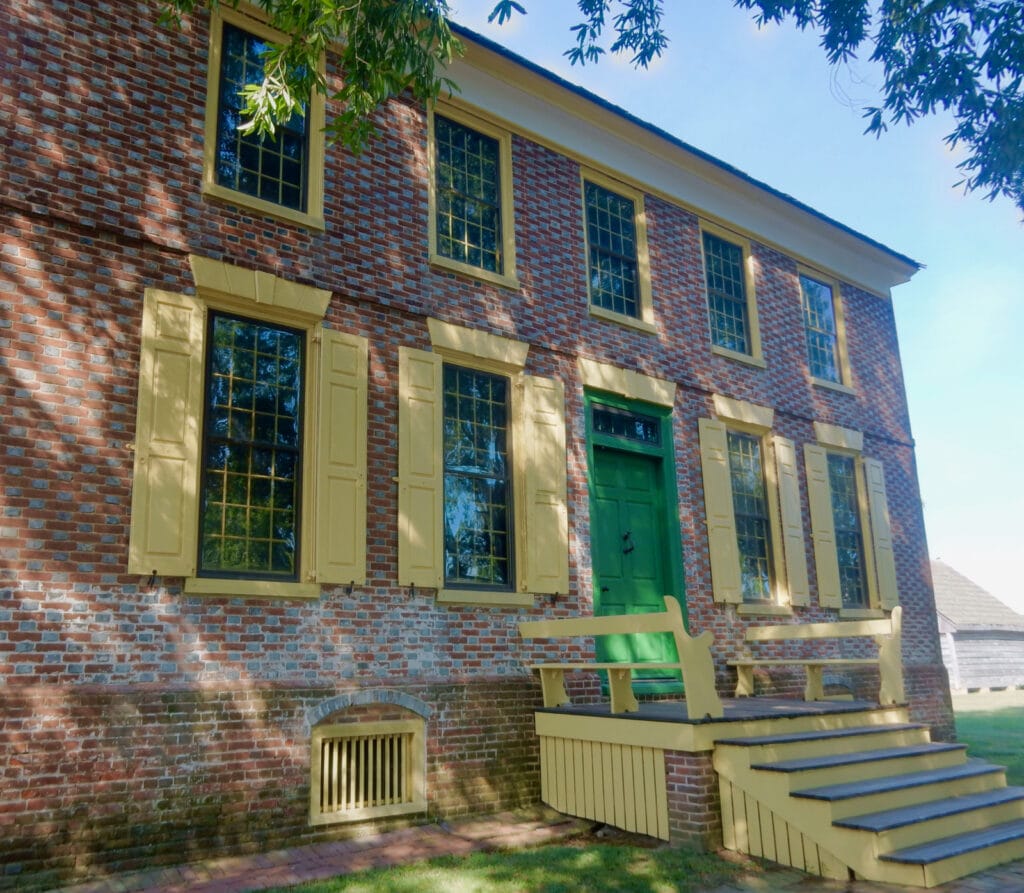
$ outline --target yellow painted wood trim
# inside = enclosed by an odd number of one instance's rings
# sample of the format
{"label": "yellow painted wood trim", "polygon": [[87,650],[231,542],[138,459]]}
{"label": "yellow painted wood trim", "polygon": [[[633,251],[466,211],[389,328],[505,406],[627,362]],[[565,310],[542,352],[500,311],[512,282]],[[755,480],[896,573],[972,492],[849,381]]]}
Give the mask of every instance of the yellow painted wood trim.
{"label": "yellow painted wood trim", "polygon": [[399,350],[398,540],[398,585],[440,588],[443,579],[442,434],[442,361],[439,355],[402,346]]}
{"label": "yellow painted wood trim", "polygon": [[858,392],[851,386],[818,378],[812,376],[811,381],[812,385],[831,390],[836,392],[850,395],[854,395]]}
{"label": "yellow painted wood trim", "polygon": [[727,397],[717,393],[712,396],[715,415],[719,418],[730,423],[740,423],[756,433],[765,433],[772,428],[774,421],[774,408],[756,404],[746,401]]}
{"label": "yellow painted wood trim", "polygon": [[676,383],[587,358],[577,357],[577,368],[584,387],[609,392],[629,399],[671,408],[675,404]]}
{"label": "yellow painted wood trim", "polygon": [[147,575],[189,576],[196,569],[199,475],[199,445],[203,397],[202,391],[205,332],[205,308],[200,300],[192,296],[148,288],[144,293],[128,560],[128,573]]}
{"label": "yellow painted wood trim", "polygon": [[778,497],[781,550],[785,571],[785,592],[780,594],[780,603],[792,606],[806,606],[810,600],[810,587],[806,557],[804,527],[796,450],[793,441],[780,436],[773,436],[772,441],[774,461],[771,465],[775,472]]}
{"label": "yellow painted wood trim", "polygon": [[589,309],[590,316],[630,328],[648,334],[656,335],[659,331],[657,324],[623,314],[590,304]]}
{"label": "yellow painted wood trim", "polygon": [[427,323],[432,348],[445,359],[456,362],[460,360],[476,363],[480,360],[490,361],[507,374],[520,373],[525,366],[530,346],[525,342],[438,320],[434,318],[428,318]]}
{"label": "yellow painted wood trim", "polygon": [[319,583],[351,583],[362,585],[366,580],[366,507],[368,340],[363,337],[327,329],[319,329],[319,411],[317,415],[316,485],[311,495],[315,498],[316,552],[311,569]]}
{"label": "yellow painted wood trim", "polygon": [[743,603],[736,605],[736,611],[739,616],[755,617],[759,616],[782,617],[790,617],[795,615],[790,605],[784,604]]}
{"label": "yellow painted wood trim", "polygon": [[742,603],[742,588],[728,452],[726,426],[718,420],[698,419],[699,443],[704,494],[705,515],[713,592],[716,601],[727,603]]}
{"label": "yellow painted wood trim", "polygon": [[842,605],[831,496],[826,449],[816,444],[807,443],[804,447],[806,475],[817,583],[818,602],[821,606],[840,609]]}
{"label": "yellow painted wood trim", "polygon": [[815,421],[813,425],[816,439],[819,444],[860,453],[863,448],[863,432],[855,429],[846,428],[826,423]]}
{"label": "yellow painted wood trim", "polygon": [[279,43],[288,39],[267,25],[261,12],[254,6],[246,4],[243,11],[222,5],[213,10],[210,17],[210,40],[204,127],[204,156],[202,194],[230,202],[280,220],[320,231],[325,229],[324,209],[325,127],[325,96],[314,90],[307,111],[309,157],[307,167],[306,212],[291,209],[224,186],[216,182],[216,160],[223,22],[227,22],[258,37]]}
{"label": "yellow painted wood trim", "polygon": [[515,535],[520,562],[517,574],[519,589],[524,592],[548,594],[566,593],[569,589],[569,540],[565,404],[564,385],[557,379],[523,375],[519,404],[519,422],[516,432],[520,437],[515,446],[517,510],[515,514]]}
{"label": "yellow painted wood trim", "polygon": [[535,603],[535,597],[533,593],[527,593],[511,591],[484,591],[443,588],[438,590],[437,599],[439,603],[455,604],[480,605],[521,608],[526,607],[533,607]]}
{"label": "yellow painted wood trim", "polygon": [[627,325],[638,323],[647,330],[657,332],[652,297],[649,250],[647,235],[647,226],[643,192],[598,171],[580,167],[580,182],[586,265],[588,273],[586,278],[589,295],[591,277],[589,270],[589,228],[586,223],[585,185],[588,181],[634,203],[634,229],[636,241],[636,257],[638,280],[639,317],[635,318],[605,310],[605,308],[595,307],[592,300],[588,300],[592,315],[620,322]]}
{"label": "yellow painted wood trim", "polygon": [[[519,288],[516,267],[515,228],[512,147],[512,138],[509,130],[496,124],[493,118],[488,119],[475,110],[471,112],[447,102],[439,102],[427,108],[428,214],[428,251],[430,263],[448,269],[501,286],[512,288]],[[437,114],[484,134],[497,141],[499,148],[499,162],[502,242],[501,271],[493,272],[439,255],[437,247],[437,216],[435,118]]]}
{"label": "yellow painted wood trim", "polygon": [[317,583],[310,583],[264,580],[255,580],[187,577],[184,582],[184,592],[189,595],[202,595],[236,597],[310,599],[319,598],[321,594],[321,586]]}
{"label": "yellow painted wood trim", "polygon": [[189,262],[197,290],[204,300],[215,303],[222,300],[246,302],[231,309],[241,308],[244,313],[257,313],[262,319],[275,310],[288,315],[284,319],[303,319],[307,325],[323,319],[331,299],[331,291],[290,281],[266,272],[246,268],[191,253]]}
{"label": "yellow painted wood trim", "polygon": [[711,347],[711,352],[716,355],[750,366],[762,369],[767,369],[767,362],[762,358],[758,356],[753,356],[745,354],[713,344]]}
{"label": "yellow painted wood trim", "polygon": [[891,634],[893,630],[893,621],[889,618],[880,620],[859,620],[813,623],[800,623],[749,627],[744,635],[747,642],[763,641],[800,640],[883,635]]}

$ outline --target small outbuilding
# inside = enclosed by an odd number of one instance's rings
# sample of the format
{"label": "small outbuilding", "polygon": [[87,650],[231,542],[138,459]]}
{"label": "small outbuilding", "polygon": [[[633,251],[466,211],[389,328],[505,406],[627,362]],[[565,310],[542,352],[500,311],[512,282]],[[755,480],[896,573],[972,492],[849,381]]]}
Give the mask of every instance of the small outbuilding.
{"label": "small outbuilding", "polygon": [[931,565],[943,659],[948,672],[951,690],[957,691],[1024,686],[1024,617],[972,581],[941,561],[932,561]]}

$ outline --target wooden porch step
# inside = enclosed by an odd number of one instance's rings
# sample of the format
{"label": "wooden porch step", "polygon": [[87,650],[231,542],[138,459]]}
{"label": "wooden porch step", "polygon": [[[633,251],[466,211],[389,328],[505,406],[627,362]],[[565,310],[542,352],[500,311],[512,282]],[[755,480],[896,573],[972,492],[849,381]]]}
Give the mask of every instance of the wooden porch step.
{"label": "wooden porch step", "polygon": [[880,855],[883,861],[911,864],[925,865],[950,859],[1005,844],[1019,844],[1024,854],[1024,818],[990,827],[982,830],[952,836]]}
{"label": "wooden porch step", "polygon": [[889,724],[813,730],[760,736],[750,736],[717,740],[715,745],[739,748],[748,755],[750,764],[810,757],[826,754],[834,755],[869,749],[875,750],[924,744],[930,742],[930,730],[926,725],[910,723]]}
{"label": "wooden porch step", "polygon": [[759,736],[754,736],[720,739],[715,744],[719,744],[748,747],[822,740],[836,738],[851,737],[902,731],[927,729],[926,724],[914,723],[868,725],[828,730],[816,730]]}
{"label": "wooden porch step", "polygon": [[892,775],[902,772],[924,771],[963,763],[967,747],[958,743],[929,743],[870,751],[858,751],[847,754],[836,754],[751,764],[751,769],[790,775],[802,786],[813,784],[813,780],[841,782]]}
{"label": "wooden porch step", "polygon": [[915,824],[1015,802],[1024,804],[1024,787],[1007,787],[977,793],[953,797],[836,820],[832,823],[838,826],[878,833]]}
{"label": "wooden porch step", "polygon": [[1005,773],[1006,768],[978,760],[971,759],[962,765],[905,774],[853,781],[792,791],[791,796],[799,798],[833,801],[839,801],[904,790],[908,788],[949,784],[966,779],[991,778],[996,784]]}

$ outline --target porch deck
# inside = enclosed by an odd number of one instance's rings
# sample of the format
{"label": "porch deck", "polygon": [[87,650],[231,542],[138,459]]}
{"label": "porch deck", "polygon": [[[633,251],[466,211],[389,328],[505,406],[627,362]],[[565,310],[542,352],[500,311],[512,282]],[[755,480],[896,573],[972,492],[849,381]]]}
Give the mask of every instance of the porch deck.
{"label": "porch deck", "polygon": [[672,841],[717,844],[834,879],[863,878],[882,882],[930,887],[999,863],[1024,858],[1024,788],[1007,788],[1004,768],[967,758],[963,745],[931,741],[929,728],[909,721],[907,707],[862,700],[813,701],[755,697],[722,699],[722,716],[691,720],[684,701],[641,702],[636,711],[612,713],[609,703],[569,704],[535,709],[535,724],[539,739],[542,800],[561,812]]}

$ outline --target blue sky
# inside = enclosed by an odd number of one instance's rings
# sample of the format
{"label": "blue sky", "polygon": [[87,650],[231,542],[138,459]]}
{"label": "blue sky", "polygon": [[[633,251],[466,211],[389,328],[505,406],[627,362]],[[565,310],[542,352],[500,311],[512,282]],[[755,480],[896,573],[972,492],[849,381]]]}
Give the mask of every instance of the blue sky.
{"label": "blue sky", "polygon": [[571,67],[562,52],[573,42],[568,29],[577,11],[573,0],[524,0],[528,13],[499,28],[485,21],[494,0],[450,0],[455,20],[674,135],[925,265],[911,282],[893,291],[931,557],[939,558],[1024,614],[1024,576],[1016,566],[1024,557],[1024,419],[1024,230],[1020,213],[1009,200],[988,201],[954,187],[961,150],[951,151],[942,139],[952,128],[950,118],[931,118],[893,129],[879,140],[863,134],[862,106],[880,103],[881,73],[864,60],[834,70],[828,65],[816,34],[785,25],[758,29],[748,13],[723,0],[667,0],[665,22],[671,42],[667,53],[646,72],[633,70],[626,61],[607,56],[597,66]]}

